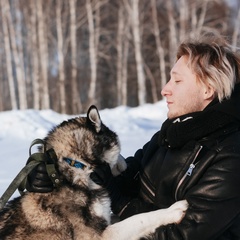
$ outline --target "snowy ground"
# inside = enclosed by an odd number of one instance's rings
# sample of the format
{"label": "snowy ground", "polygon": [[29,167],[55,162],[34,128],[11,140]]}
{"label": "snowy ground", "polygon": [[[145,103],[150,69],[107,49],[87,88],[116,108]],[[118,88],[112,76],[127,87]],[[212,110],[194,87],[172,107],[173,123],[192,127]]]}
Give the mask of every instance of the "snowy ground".
{"label": "snowy ground", "polygon": [[[44,110],[40,111],[32,110],[27,110],[23,111],[12,111],[0,112],[0,165],[0,197],[17,174],[24,167],[29,155],[28,152],[31,141],[37,138],[44,138],[50,129],[64,120],[71,118],[72,116],[59,114],[50,110]],[[122,152],[120,153],[125,157],[132,155],[137,149],[142,147],[161,126],[162,123],[166,118],[167,109],[164,101],[161,101],[155,104],[147,104],[140,107],[132,108],[122,106],[112,109],[105,109],[100,111],[100,115],[102,120],[107,126],[118,134],[120,139]],[[17,190],[13,196],[19,196]]]}

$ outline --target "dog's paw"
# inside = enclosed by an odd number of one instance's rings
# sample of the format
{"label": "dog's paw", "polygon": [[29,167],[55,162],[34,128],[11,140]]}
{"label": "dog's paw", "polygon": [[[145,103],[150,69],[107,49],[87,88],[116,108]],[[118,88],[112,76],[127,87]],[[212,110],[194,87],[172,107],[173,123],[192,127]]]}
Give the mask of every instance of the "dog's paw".
{"label": "dog's paw", "polygon": [[167,209],[169,216],[168,216],[170,221],[172,222],[170,223],[180,223],[183,218],[185,215],[186,211],[188,207],[188,204],[186,200],[181,200],[183,201],[179,201],[173,204]]}

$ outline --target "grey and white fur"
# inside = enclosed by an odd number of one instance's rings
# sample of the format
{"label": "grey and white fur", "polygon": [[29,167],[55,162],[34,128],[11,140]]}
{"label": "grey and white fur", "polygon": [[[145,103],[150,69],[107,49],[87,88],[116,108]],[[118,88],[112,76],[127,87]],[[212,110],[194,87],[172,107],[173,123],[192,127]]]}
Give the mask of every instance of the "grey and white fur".
{"label": "grey and white fur", "polygon": [[[138,239],[152,233],[157,228],[163,225],[180,222],[184,215],[187,207],[187,201],[181,201],[174,204],[170,208],[136,215],[117,223],[111,225],[110,215],[110,199],[107,191],[101,186],[91,180],[90,175],[94,168],[105,162],[109,164],[114,175],[126,169],[126,162],[120,157],[120,143],[117,135],[103,124],[100,118],[98,110],[95,106],[90,106],[86,117],[79,117],[65,121],[50,131],[45,139],[47,149],[53,148],[57,156],[57,160],[56,167],[63,182],[61,186],[48,193],[37,193],[27,192],[22,196],[9,201],[7,205],[0,212],[0,240],[28,240],[32,239],[41,240],[45,239],[58,240],[125,240]],[[79,161],[85,165],[84,169],[73,167],[67,163],[63,158],[69,158]]]}

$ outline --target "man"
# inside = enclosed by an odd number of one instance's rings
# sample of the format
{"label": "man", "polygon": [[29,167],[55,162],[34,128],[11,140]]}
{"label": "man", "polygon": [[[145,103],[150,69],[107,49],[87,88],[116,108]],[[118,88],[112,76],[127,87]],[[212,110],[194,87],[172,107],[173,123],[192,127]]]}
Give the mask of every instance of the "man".
{"label": "man", "polygon": [[[151,239],[170,240],[240,240],[240,83],[240,59],[222,39],[207,38],[200,41],[191,41],[183,43],[179,46],[176,62],[171,71],[169,81],[162,90],[162,94],[166,99],[168,107],[168,118],[163,124],[160,131],[155,134],[149,142],[136,152],[134,156],[126,159],[128,166],[127,170],[120,176],[116,178],[111,178],[109,169],[104,166],[92,173],[92,179],[108,188],[112,202],[112,210],[123,219],[135,214],[167,207],[178,200],[187,199],[189,207],[184,218],[180,224],[173,224],[158,228]],[[35,188],[33,179],[32,188]]]}

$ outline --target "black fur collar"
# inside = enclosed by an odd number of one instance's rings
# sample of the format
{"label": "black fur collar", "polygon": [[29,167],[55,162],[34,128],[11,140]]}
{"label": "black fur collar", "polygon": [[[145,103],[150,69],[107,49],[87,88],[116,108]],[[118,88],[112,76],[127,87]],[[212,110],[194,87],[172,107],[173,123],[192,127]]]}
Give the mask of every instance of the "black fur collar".
{"label": "black fur collar", "polygon": [[216,111],[212,111],[207,113],[203,112],[200,112],[192,114],[187,117],[177,120],[173,121],[168,119],[164,122],[161,129],[160,140],[160,145],[166,144],[172,148],[177,148],[182,146],[191,140],[198,140],[210,135],[219,130],[234,122],[233,118],[231,116]]}
{"label": "black fur collar", "polygon": [[191,140],[199,140],[210,135],[215,135],[216,131],[220,136],[224,132],[220,130],[226,129],[229,126],[240,126],[240,84],[237,84],[231,97],[231,98],[220,103],[216,100],[213,101],[202,111],[184,115],[179,117],[175,119],[168,119],[163,123],[160,134],[159,140],[159,144],[164,145],[173,148],[178,148],[182,146]]}

